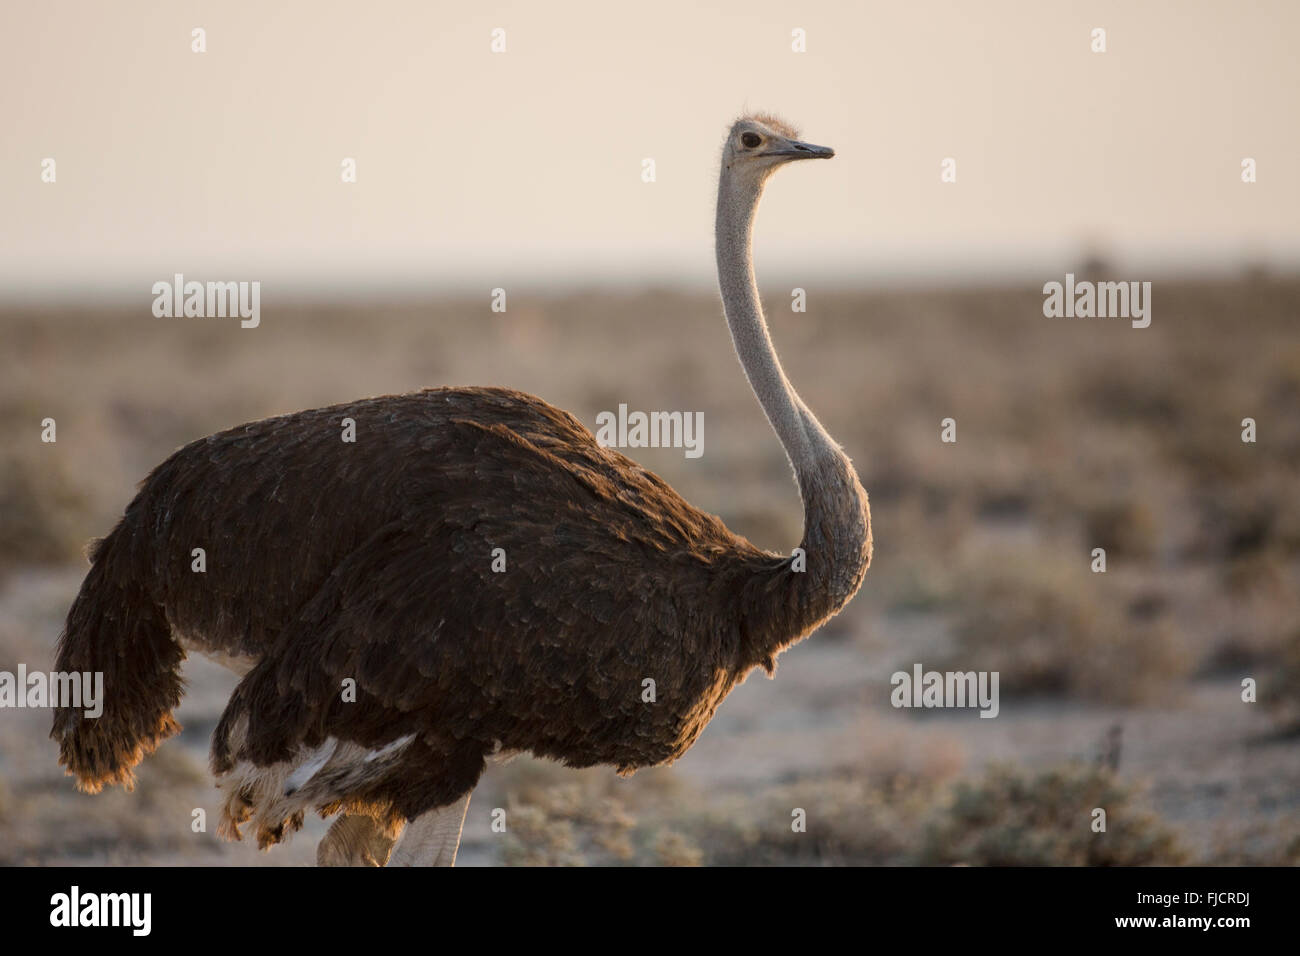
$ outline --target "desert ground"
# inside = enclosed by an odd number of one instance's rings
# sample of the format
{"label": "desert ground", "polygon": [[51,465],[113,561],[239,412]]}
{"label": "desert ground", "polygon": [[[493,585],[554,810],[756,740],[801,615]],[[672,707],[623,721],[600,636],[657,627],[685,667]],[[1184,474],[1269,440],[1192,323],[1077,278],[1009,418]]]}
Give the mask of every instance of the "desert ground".
{"label": "desert ground", "polygon": [[[611,769],[573,770],[524,756],[489,768],[468,809],[461,865],[923,864],[1298,864],[1300,847],[1300,279],[1255,272],[1236,279],[1154,281],[1152,326],[1137,330],[1121,319],[1045,319],[1040,286],[809,292],[807,313],[791,312],[789,288],[764,289],[774,336],[791,381],[856,463],[872,503],[876,556],[860,594],[836,620],[783,655],[774,681],[757,672],[729,698],[695,747],[675,765],[618,778]],[[84,545],[112,528],[142,477],[179,445],[248,420],[356,398],[447,384],[509,384],[570,410],[592,429],[602,409],[703,411],[704,455],[688,459],[679,448],[624,450],[757,545],[786,553],[800,541],[800,510],[788,463],[742,376],[714,293],[652,289],[535,294],[512,289],[506,313],[492,313],[489,298],[283,303],[266,294],[260,328],[240,329],[236,319],[155,319],[148,300],[116,306],[0,307],[0,671],[49,669],[65,613],[85,571]],[[312,819],[290,844],[265,852],[216,837],[218,796],[207,770],[207,739],[237,678],[204,660],[188,660],[182,732],[142,765],[136,791],[81,795],[57,765],[48,710],[0,709],[0,864],[305,865],[327,823]],[[998,671],[1001,711],[894,709],[890,674],[924,668]],[[44,418],[56,419],[57,442],[40,441]],[[1242,419],[1256,420],[1257,442],[1242,442]],[[943,419],[956,420],[956,442],[940,441]],[[1257,682],[1257,702],[1242,701],[1244,678]],[[1096,807],[1107,810],[1107,832],[1092,831]],[[1091,570],[1096,547],[1106,549],[1106,573]],[[493,810],[505,809],[506,832],[492,829]]]}

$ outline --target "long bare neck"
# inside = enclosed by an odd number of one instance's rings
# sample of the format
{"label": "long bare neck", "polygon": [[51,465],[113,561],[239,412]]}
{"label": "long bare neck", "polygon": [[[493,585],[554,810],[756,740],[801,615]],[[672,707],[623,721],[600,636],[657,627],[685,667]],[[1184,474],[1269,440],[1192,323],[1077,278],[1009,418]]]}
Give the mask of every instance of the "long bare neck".
{"label": "long bare neck", "polygon": [[762,662],[766,667],[779,649],[800,638],[842,607],[859,588],[872,554],[868,499],[850,462],[795,391],[783,371],[764,318],[752,264],[752,227],[763,184],[739,181],[724,164],[720,181],[716,226],[716,250],[720,288],[734,346],[752,388],[792,465],[804,507],[803,548],[807,570],[801,574],[788,560],[774,573],[788,575],[787,588],[778,589],[783,608],[770,609],[776,630],[758,641],[770,655]]}
{"label": "long bare neck", "polygon": [[720,185],[716,225],[716,250],[719,280],[726,316],[734,345],[749,382],[789,458],[801,490],[821,459],[841,452],[797,394],[784,373],[769,334],[755,280],[752,258],[752,230],[754,217],[762,191],[761,184],[753,188],[734,181],[724,167]]}

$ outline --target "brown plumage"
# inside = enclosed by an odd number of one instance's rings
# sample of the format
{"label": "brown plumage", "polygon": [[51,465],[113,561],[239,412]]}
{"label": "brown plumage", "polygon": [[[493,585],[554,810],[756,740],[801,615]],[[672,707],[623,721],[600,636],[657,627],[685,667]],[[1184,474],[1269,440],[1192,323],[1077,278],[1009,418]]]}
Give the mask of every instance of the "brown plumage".
{"label": "brown plumage", "polygon": [[[232,836],[251,817],[265,846],[297,827],[306,808],[370,816],[387,842],[409,821],[468,797],[494,751],[527,751],[577,767],[611,763],[622,773],[676,759],[695,741],[726,694],[756,666],[772,671],[777,654],[833,615],[856,592],[871,556],[866,498],[850,465],[785,382],[778,363],[750,355],[743,330],[762,317],[743,289],[729,296],[727,274],[748,263],[748,240],[723,263],[724,219],[738,214],[724,186],[719,205],[719,257],[729,321],[751,381],[794,463],[805,507],[806,572],[792,569],[792,558],[761,551],[619,452],[604,447],[572,416],[529,395],[501,388],[440,388],[311,410],[239,426],[184,446],[152,472],[110,536],[99,543],[59,647],[59,670],[104,672],[107,701],[98,721],[61,708],[53,725],[62,760],[86,791],[132,780],[132,766],[178,728],[171,715],[183,689],[177,672],[188,646],[248,666],[212,738],[212,770],[233,783],[222,829]],[[785,135],[750,118],[733,127],[780,144]],[[781,152],[753,168],[752,207]],[[785,387],[792,405],[783,410],[769,392]],[[206,554],[206,572],[191,570],[196,547]],[[355,421],[355,442],[342,441],[344,419]],[[504,551],[505,571],[494,570],[495,548]],[[355,702],[343,699],[347,680],[355,681]],[[654,701],[644,699],[645,680],[654,680]]]}

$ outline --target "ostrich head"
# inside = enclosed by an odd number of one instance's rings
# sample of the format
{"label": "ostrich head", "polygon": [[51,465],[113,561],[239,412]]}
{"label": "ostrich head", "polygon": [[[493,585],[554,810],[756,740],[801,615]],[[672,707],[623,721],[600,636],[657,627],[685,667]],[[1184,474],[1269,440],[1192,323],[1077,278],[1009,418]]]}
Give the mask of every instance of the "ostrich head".
{"label": "ostrich head", "polygon": [[834,157],[834,149],[799,141],[797,131],[784,122],[768,114],[752,114],[740,118],[733,125],[724,146],[723,167],[732,177],[759,187],[776,168],[788,162],[805,159]]}

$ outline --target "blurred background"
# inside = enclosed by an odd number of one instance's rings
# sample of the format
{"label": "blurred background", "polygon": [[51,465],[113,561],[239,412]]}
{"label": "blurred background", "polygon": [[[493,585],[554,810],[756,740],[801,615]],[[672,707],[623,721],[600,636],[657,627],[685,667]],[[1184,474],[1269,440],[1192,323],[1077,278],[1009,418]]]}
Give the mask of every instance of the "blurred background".
{"label": "blurred background", "polygon": [[[713,204],[722,135],[742,111],[774,110],[838,156],[778,173],[760,211],[754,253],[775,341],[795,386],[856,463],[872,499],[877,555],[861,593],[832,624],[782,657],[775,682],[752,676],[679,763],[620,780],[608,769],[577,772],[524,757],[490,769],[469,807],[461,864],[1300,863],[1300,137],[1294,3],[667,3],[620,12],[599,4],[114,4],[71,3],[9,12],[0,59],[0,670],[49,669],[63,617],[85,571],[84,544],[110,530],[142,477],[180,444],[244,421],[355,398],[446,384],[510,384],[571,411],[590,427],[607,408],[702,410],[706,451],[629,449],[688,498],[761,546],[786,552],[800,540],[800,510],[788,465],[735,361],[713,282]],[[311,862],[321,822],[270,854],[191,830],[192,810],[219,805],[206,768],[207,740],[236,678],[191,659],[183,732],[144,764],[135,794],[78,795],[57,765],[47,712],[0,710],[0,863],[298,864]],[[892,709],[889,675],[923,668],[1001,672],[1001,714]],[[1152,283],[1152,322],[1044,318],[1042,286],[1065,276]],[[154,317],[152,285],[178,273],[197,281],[260,281],[262,321]],[[508,808],[509,833],[490,832],[494,807]],[[1242,703],[1242,679],[1258,681],[1258,703]],[[1089,829],[1096,806],[1109,812],[1105,835]],[[790,831],[794,807],[807,811],[807,833]],[[957,443],[939,441],[946,417],[957,420]],[[44,418],[57,420],[57,443],[40,441]],[[1095,547],[1106,548],[1107,573],[1090,571]],[[1242,183],[1242,159],[1255,159],[1258,182]],[[806,290],[807,312],[790,311],[793,288]],[[956,183],[940,182],[943,159],[956,160]],[[1245,417],[1256,419],[1258,441],[1240,440]],[[506,289],[507,311],[491,311],[493,288]]]}

